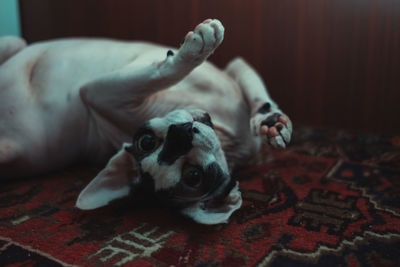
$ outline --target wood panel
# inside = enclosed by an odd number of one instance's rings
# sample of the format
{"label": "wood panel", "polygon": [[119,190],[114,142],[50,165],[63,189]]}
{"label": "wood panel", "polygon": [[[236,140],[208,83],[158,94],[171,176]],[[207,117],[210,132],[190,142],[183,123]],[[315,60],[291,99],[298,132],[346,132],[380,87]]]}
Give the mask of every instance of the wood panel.
{"label": "wood panel", "polygon": [[141,1],[123,0],[73,0],[65,1],[43,0],[20,0],[23,36],[30,42],[61,37],[78,36],[95,36],[134,40],[144,39],[170,45],[178,45],[185,33],[199,22],[206,18],[219,18],[226,27],[226,39],[210,60],[223,67],[234,56],[241,55],[256,67],[266,82],[272,95],[297,124],[382,133],[400,133],[400,37],[400,0],[247,0],[193,0],[189,1],[169,0],[160,1],[152,0]]}

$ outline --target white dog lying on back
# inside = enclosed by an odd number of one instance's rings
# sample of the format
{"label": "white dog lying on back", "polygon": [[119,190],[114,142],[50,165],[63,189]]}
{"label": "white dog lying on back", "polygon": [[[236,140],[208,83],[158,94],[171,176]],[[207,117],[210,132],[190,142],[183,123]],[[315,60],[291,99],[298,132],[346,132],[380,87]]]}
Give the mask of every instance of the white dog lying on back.
{"label": "white dog lying on back", "polygon": [[218,20],[208,19],[187,34],[180,48],[174,49],[142,42],[120,42],[105,40],[61,40],[34,44],[27,47],[22,40],[10,37],[0,38],[0,177],[5,179],[15,177],[30,176],[62,168],[77,162],[105,163],[110,158],[106,166],[81,193],[76,204],[79,209],[94,209],[139,190],[146,190],[168,205],[180,209],[181,213],[200,223],[211,224],[226,222],[230,215],[241,206],[242,201],[237,182],[229,176],[235,165],[243,163],[258,152],[263,144],[284,148],[290,140],[292,129],[291,123],[269,96],[259,75],[241,59],[234,59],[223,71],[205,61],[223,41],[224,28]]}

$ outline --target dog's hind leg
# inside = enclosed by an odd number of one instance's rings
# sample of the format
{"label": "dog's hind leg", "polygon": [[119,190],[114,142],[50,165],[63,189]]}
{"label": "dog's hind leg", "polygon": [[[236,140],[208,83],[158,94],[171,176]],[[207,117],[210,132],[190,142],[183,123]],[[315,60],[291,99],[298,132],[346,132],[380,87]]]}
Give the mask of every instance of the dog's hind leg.
{"label": "dog's hind leg", "polygon": [[134,106],[138,106],[149,96],[159,91],[167,88],[179,82],[195,68],[208,58],[223,40],[224,29],[221,23],[217,20],[207,20],[200,24],[192,31],[187,34],[181,47],[174,53],[172,50],[166,51],[166,58],[145,67],[138,68],[137,65],[127,66],[110,74],[88,83],[80,88],[80,96],[84,103],[103,117],[117,125],[123,125],[129,123],[133,116],[129,110]]}
{"label": "dog's hind leg", "polygon": [[251,110],[251,115],[250,126],[254,136],[262,138],[263,143],[271,145],[276,148],[285,148],[290,141],[292,132],[292,124],[288,116],[284,114],[270,96],[259,74],[246,62],[242,58],[237,58],[229,63],[225,71],[237,82],[242,90],[243,94],[249,105]]}
{"label": "dog's hind leg", "polygon": [[10,36],[0,37],[0,66],[10,58],[21,50],[26,47],[26,42],[22,39],[18,37]]}

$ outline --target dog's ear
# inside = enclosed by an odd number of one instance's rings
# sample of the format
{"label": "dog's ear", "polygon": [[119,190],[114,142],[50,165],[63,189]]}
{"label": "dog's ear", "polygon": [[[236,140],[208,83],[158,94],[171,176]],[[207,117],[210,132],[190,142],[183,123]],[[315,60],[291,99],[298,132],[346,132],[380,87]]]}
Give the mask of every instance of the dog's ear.
{"label": "dog's ear", "polygon": [[209,206],[202,202],[199,202],[189,207],[182,210],[182,213],[197,222],[203,224],[207,224],[209,225],[223,223],[227,223],[229,218],[233,212],[241,207],[242,201],[241,194],[238,187],[239,183],[237,182],[235,187],[231,190],[229,194],[219,205],[215,206]]}
{"label": "dog's ear", "polygon": [[83,210],[88,210],[98,208],[107,205],[110,201],[124,197],[129,195],[131,184],[134,183],[137,178],[136,172],[134,168],[134,160],[132,155],[126,151],[126,147],[130,144],[124,143],[121,150],[110,159],[106,166],[84,189],[79,196],[76,203],[76,207]]}

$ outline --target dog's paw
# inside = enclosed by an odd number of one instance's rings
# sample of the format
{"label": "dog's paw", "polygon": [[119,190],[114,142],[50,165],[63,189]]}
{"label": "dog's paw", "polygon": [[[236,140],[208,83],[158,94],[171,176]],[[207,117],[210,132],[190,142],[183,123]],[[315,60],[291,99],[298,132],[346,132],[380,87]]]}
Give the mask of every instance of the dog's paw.
{"label": "dog's paw", "polygon": [[192,31],[188,32],[183,41],[183,43],[177,53],[184,62],[189,63],[199,64],[208,58],[221,43],[223,39],[224,35],[224,28],[220,21],[215,19],[207,19],[201,23]]}
{"label": "dog's paw", "polygon": [[251,119],[250,124],[252,131],[255,136],[260,136],[264,144],[268,144],[275,148],[286,148],[287,144],[290,142],[293,129],[292,124],[288,116],[284,115],[280,110],[276,108],[272,108],[269,103],[265,103]]}

